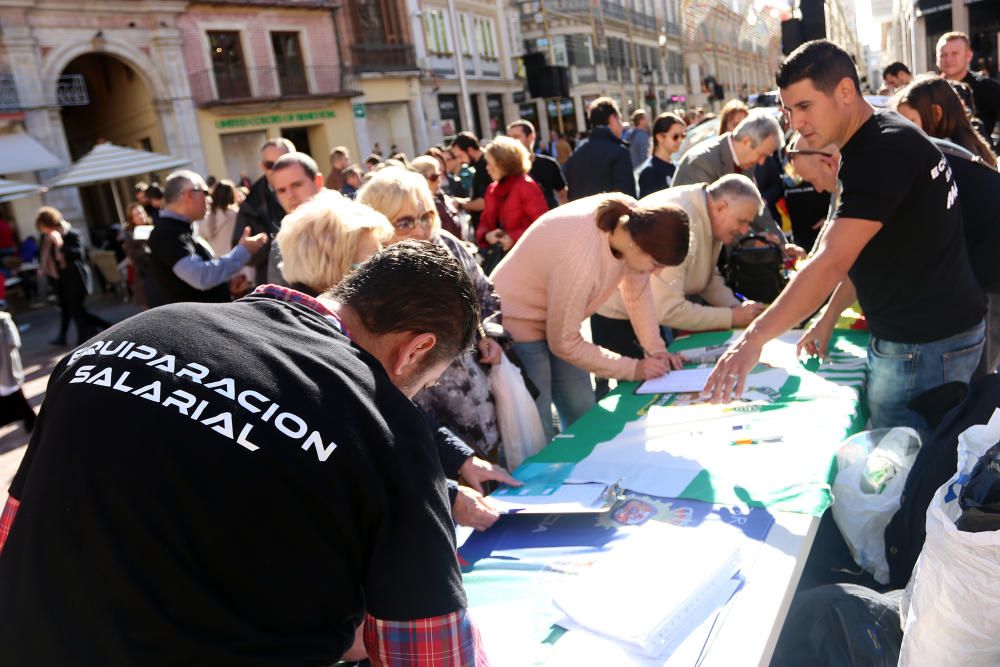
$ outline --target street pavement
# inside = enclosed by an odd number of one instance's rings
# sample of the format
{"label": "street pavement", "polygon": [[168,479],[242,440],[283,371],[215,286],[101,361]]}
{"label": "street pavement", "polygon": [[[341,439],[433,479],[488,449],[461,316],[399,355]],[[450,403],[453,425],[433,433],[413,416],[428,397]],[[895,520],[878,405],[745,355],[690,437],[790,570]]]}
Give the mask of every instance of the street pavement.
{"label": "street pavement", "polygon": [[[60,318],[58,309],[53,305],[36,305],[25,311],[12,313],[19,328],[22,340],[21,356],[25,374],[24,392],[31,405],[37,412],[43,400],[50,373],[61,358],[72,350],[74,346],[60,347],[51,346],[49,342],[57,336]],[[0,428],[0,505],[6,502],[8,487],[23,457],[29,436],[20,421]],[[88,308],[110,322],[117,322],[137,313],[139,309],[130,304],[122,303],[120,295],[106,294],[88,299]],[[68,339],[72,344],[76,342],[75,327],[71,324]]]}

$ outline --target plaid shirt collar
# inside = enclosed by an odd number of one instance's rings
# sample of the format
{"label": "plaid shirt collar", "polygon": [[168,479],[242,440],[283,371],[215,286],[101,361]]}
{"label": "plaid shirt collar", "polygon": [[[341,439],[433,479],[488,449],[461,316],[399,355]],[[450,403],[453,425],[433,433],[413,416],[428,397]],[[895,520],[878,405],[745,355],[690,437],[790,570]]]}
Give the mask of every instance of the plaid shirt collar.
{"label": "plaid shirt collar", "polygon": [[317,299],[301,292],[282,286],[271,284],[266,284],[257,287],[252,294],[256,295],[265,296],[307,307],[331,322],[338,330],[349,338],[353,340],[350,332],[339,317],[325,306]]}

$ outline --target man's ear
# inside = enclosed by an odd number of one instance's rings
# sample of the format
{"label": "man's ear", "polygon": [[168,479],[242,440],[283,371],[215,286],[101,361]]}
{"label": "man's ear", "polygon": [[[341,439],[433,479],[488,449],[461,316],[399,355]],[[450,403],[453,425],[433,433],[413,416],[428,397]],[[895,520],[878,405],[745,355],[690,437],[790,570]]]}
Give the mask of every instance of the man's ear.
{"label": "man's ear", "polygon": [[834,90],[835,98],[842,104],[850,103],[859,94],[855,87],[852,79],[848,77],[843,77],[839,82]]}
{"label": "man's ear", "polygon": [[325,181],[321,173],[317,173],[314,178],[314,182],[316,186],[319,190],[323,189],[325,185]]}
{"label": "man's ear", "polygon": [[436,336],[431,333],[420,333],[418,334],[408,334],[401,339],[393,355],[392,373],[397,376],[403,376],[412,372],[416,369],[422,367],[436,344]]}

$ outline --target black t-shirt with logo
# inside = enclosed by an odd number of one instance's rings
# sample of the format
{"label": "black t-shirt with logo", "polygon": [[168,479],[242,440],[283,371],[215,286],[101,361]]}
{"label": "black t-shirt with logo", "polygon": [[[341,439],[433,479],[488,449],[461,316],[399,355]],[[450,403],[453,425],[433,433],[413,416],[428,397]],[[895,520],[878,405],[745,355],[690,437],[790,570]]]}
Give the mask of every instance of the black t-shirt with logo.
{"label": "black t-shirt with logo", "polygon": [[874,336],[903,343],[923,343],[944,339],[969,329],[982,320],[985,308],[983,295],[973,275],[965,248],[957,189],[948,162],[922,132],[895,112],[876,112],[843,147],[839,176],[844,189],[836,217],[879,221],[884,226],[864,247],[849,273]]}
{"label": "black t-shirt with logo", "polygon": [[307,307],[266,296],[252,296],[228,305],[179,304],[155,309],[120,323],[62,361],[51,377],[41,417],[11,491],[22,502],[0,562],[0,664],[22,667],[68,665],[321,665],[335,663],[350,646],[365,610],[380,619],[405,620],[449,614],[465,606],[444,477],[430,430],[417,408],[392,384],[377,360],[351,343],[329,320]]}

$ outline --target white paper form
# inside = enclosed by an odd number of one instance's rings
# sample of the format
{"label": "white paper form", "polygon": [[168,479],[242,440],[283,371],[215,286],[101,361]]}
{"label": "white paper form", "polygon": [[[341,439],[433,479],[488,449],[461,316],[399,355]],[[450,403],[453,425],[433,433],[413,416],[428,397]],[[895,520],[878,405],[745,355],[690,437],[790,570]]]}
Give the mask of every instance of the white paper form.
{"label": "white paper form", "polygon": [[581,484],[564,484],[553,492],[543,495],[519,495],[516,488],[504,495],[490,495],[486,501],[502,513],[580,513],[601,511],[601,509],[609,509],[611,503],[615,498],[614,494],[608,499],[609,484],[601,483],[585,483]]}
{"label": "white paper form", "polygon": [[686,393],[701,393],[713,368],[696,368],[671,371],[659,377],[643,382],[636,391],[637,394]]}

